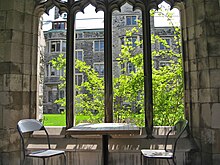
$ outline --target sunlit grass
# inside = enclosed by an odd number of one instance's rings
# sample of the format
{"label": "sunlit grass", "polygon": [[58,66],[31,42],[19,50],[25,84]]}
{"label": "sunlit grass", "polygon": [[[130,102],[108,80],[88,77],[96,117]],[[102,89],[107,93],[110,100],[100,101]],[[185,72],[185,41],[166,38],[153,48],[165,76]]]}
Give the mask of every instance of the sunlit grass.
{"label": "sunlit grass", "polygon": [[[66,115],[64,114],[44,114],[43,120],[43,124],[46,126],[66,126]],[[77,120],[76,124],[80,123],[81,122],[86,122],[89,117],[88,116],[78,115],[76,117],[76,122]]]}

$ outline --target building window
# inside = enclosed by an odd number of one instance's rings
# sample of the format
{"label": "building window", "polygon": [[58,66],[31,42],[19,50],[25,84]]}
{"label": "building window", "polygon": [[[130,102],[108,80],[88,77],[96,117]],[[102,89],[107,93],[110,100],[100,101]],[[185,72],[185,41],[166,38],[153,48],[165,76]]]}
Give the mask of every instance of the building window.
{"label": "building window", "polygon": [[60,41],[51,41],[51,50],[50,48],[51,52],[60,52]]}
{"label": "building window", "polygon": [[53,98],[52,91],[48,91],[48,102],[53,102]]}
{"label": "building window", "polygon": [[137,45],[136,46],[137,36],[133,36],[135,37],[129,37],[128,40],[128,45],[131,45],[132,47],[136,47]]}
{"label": "building window", "polygon": [[132,63],[128,62],[127,65],[127,71],[129,75],[131,72],[135,72],[135,67]]}
{"label": "building window", "polygon": [[67,23],[63,22],[54,22],[53,25],[53,29],[62,30],[66,29],[65,28],[65,24]]}
{"label": "building window", "polygon": [[137,25],[137,16],[126,16],[126,25]]}
{"label": "building window", "polygon": [[128,38],[125,37],[121,38],[121,44],[124,45],[128,45],[134,47],[138,46],[137,45],[136,42],[138,38],[137,36],[133,36]]}
{"label": "building window", "polygon": [[79,86],[82,84],[83,80],[83,74],[79,74],[79,73],[75,75],[75,84]]}
{"label": "building window", "polygon": [[59,93],[59,98],[64,98],[65,96],[64,90],[60,90]]}
{"label": "building window", "polygon": [[76,34],[76,39],[80,39],[83,38],[83,33],[79,32],[77,33]]}
{"label": "building window", "polygon": [[75,58],[79,60],[83,61],[83,50],[76,50],[75,53]]}
{"label": "building window", "polygon": [[94,63],[94,69],[97,73],[98,72],[99,75],[102,76],[104,75],[104,63]]}
{"label": "building window", "polygon": [[51,63],[50,63],[46,65],[46,76],[49,77],[63,76],[64,74],[64,70],[63,69],[61,70],[57,70],[54,68],[53,67]]}
{"label": "building window", "polygon": [[165,45],[171,46],[171,39],[164,39],[166,42],[166,44],[163,44],[164,43],[160,42],[160,50],[165,50],[166,48],[166,46]]}
{"label": "building window", "polygon": [[159,61],[159,66],[162,67],[171,65],[170,61]]}
{"label": "building window", "polygon": [[66,41],[62,41],[62,52],[66,52]]}
{"label": "building window", "polygon": [[99,41],[94,41],[94,51],[104,51],[104,40],[97,40]]}

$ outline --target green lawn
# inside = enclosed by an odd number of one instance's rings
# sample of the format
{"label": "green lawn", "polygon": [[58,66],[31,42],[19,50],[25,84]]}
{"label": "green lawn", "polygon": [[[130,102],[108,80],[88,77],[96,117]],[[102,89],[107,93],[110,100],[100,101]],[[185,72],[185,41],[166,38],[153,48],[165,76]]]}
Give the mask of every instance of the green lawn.
{"label": "green lawn", "polygon": [[[46,126],[65,126],[66,124],[66,115],[64,114],[44,114],[43,123]],[[76,117],[76,122],[77,120],[76,124],[82,122],[86,122],[89,117],[88,116],[78,115]]]}

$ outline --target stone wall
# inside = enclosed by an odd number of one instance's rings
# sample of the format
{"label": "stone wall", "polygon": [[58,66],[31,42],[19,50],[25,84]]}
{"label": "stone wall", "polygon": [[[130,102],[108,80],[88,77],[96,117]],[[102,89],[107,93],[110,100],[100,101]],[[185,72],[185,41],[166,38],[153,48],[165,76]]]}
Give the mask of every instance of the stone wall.
{"label": "stone wall", "polygon": [[220,147],[219,143],[220,135],[220,122],[219,118],[220,112],[220,94],[219,90],[220,84],[220,69],[219,65],[220,57],[220,9],[218,0],[209,1],[203,0],[194,0],[192,1],[188,0],[185,4],[185,9],[182,9],[182,21],[184,38],[185,65],[185,104],[187,116],[189,117],[194,136],[199,144],[201,151],[200,159],[197,159],[195,164],[205,165],[210,164],[217,165],[220,161]]}
{"label": "stone wall", "polygon": [[34,28],[33,24],[34,20],[33,12],[34,8],[34,0],[6,0],[8,1],[1,0],[0,3],[0,99],[0,164],[9,165],[15,165],[19,164],[20,155],[18,151],[20,142],[16,128],[16,125],[19,119],[24,118],[36,117],[36,89],[37,61],[37,57],[36,53],[37,47],[37,42],[38,32],[37,34],[38,25]]}

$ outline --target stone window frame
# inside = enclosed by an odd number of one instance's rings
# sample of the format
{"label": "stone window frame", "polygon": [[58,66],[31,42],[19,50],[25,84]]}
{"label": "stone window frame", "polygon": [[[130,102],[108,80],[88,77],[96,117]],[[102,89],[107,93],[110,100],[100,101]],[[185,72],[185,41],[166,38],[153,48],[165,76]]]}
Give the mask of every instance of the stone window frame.
{"label": "stone window frame", "polygon": [[[96,52],[103,52],[104,50],[104,40],[102,39],[97,39],[99,40],[94,40],[93,43],[93,51]],[[96,48],[96,44],[98,41],[98,51]],[[103,42],[103,48],[101,47],[102,45]]]}
{"label": "stone window frame", "polygon": [[[83,73],[75,73],[75,84],[79,86],[80,85],[84,82],[84,77]],[[80,76],[82,76],[82,80],[80,84],[79,85],[78,78]]]}
{"label": "stone window frame", "polygon": [[[47,53],[51,54],[58,53],[66,53],[66,40],[57,40],[56,39],[48,41]],[[57,44],[55,44],[55,51],[52,51],[52,42],[59,42],[59,50],[57,50]],[[65,44],[65,48],[64,46]]]}
{"label": "stone window frame", "polygon": [[[53,67],[51,63],[49,63],[51,62],[47,63],[45,69],[47,70],[45,72],[47,77],[59,77],[64,75],[64,71],[62,70],[57,70],[54,68]],[[51,73],[54,72],[54,75]]]}
{"label": "stone window frame", "polygon": [[[125,25],[127,26],[131,26],[138,25],[137,19],[138,21],[138,16],[136,15],[125,15]],[[131,20],[130,24],[128,24],[128,20],[126,19],[130,18]],[[133,22],[133,17],[137,17],[136,18],[135,20],[137,20]],[[134,24],[134,22],[135,22],[135,23]]]}
{"label": "stone window frame", "polygon": [[[167,43],[170,47],[172,43],[172,39],[168,37],[162,37],[163,40],[166,40]],[[159,46],[159,50],[166,50],[166,48],[160,41]],[[169,42],[168,43],[168,41],[169,41]]]}
{"label": "stone window frame", "polygon": [[[136,38],[136,39],[133,43],[133,39],[132,42],[132,46],[138,46],[134,43],[137,41],[139,41],[143,40],[143,39],[142,35],[134,35],[130,37],[128,37],[128,39],[131,38]],[[120,38],[121,45],[125,45],[126,36],[124,36]],[[137,47],[142,48],[143,46],[142,45],[144,44],[141,44],[141,45]]]}
{"label": "stone window frame", "polygon": [[[75,52],[75,59],[77,59],[83,61],[84,61],[84,50],[82,49],[76,49]],[[79,59],[78,54],[78,52],[82,52],[82,59]]]}
{"label": "stone window frame", "polygon": [[96,11],[104,11],[104,69],[105,67],[104,76],[104,103],[105,107],[104,108],[105,116],[104,121],[109,123],[113,122],[113,80],[112,57],[112,15],[114,10],[120,11],[120,7],[126,3],[129,3],[134,9],[140,9],[142,13],[142,23],[143,39],[143,55],[144,67],[143,65],[144,73],[144,96],[145,128],[148,138],[152,138],[153,126],[153,104],[152,69],[152,61],[151,42],[150,11],[152,9],[157,9],[160,3],[164,1],[172,7],[177,4],[183,3],[183,0],[160,0],[162,1],[154,0],[149,1],[143,0],[77,0],[79,1],[71,0],[67,0],[63,1],[57,0],[36,0],[36,11],[40,13],[41,12],[48,12],[53,6],[57,6],[61,12],[68,12],[67,21],[67,36],[66,67],[66,93],[66,127],[67,129],[75,125],[74,120],[75,116],[74,103],[74,82],[73,78],[75,74],[75,68],[73,67],[75,62],[74,52],[75,38],[75,21],[77,12],[83,11],[89,4],[93,5],[96,9]]}
{"label": "stone window frame", "polygon": [[[97,72],[98,72],[99,75],[99,76],[103,77],[104,75],[104,62],[94,62],[93,65],[94,70]],[[97,65],[98,67],[98,71],[97,70],[95,66]],[[101,71],[102,69],[101,68],[103,65],[103,71]]]}

